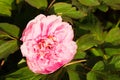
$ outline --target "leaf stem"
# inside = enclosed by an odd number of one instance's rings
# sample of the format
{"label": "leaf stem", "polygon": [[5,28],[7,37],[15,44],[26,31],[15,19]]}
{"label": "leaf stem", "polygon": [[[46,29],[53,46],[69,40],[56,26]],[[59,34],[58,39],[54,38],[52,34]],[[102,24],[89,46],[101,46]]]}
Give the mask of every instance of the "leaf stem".
{"label": "leaf stem", "polygon": [[116,27],[119,27],[120,21],[120,20],[119,20],[116,25]]}
{"label": "leaf stem", "polygon": [[84,62],[88,61],[86,60],[76,60],[78,61],[74,61],[69,63],[65,65],[64,66],[64,67],[74,64]]}
{"label": "leaf stem", "polygon": [[56,0],[52,0],[46,11],[50,10],[49,9],[53,4]]}

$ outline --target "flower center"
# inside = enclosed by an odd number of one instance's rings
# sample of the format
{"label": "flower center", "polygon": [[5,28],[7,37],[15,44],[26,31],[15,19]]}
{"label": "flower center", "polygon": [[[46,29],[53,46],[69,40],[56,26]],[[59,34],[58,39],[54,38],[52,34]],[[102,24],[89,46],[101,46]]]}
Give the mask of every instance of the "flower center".
{"label": "flower center", "polygon": [[42,39],[39,40],[39,47],[41,50],[52,49],[56,43],[56,38],[52,36],[47,36],[49,37],[46,37]]}

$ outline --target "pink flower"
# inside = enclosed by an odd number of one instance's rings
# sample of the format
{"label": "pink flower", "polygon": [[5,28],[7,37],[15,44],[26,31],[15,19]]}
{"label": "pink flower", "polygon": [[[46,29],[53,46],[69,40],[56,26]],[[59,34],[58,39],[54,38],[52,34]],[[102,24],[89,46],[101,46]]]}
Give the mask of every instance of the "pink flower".
{"label": "pink flower", "polygon": [[76,52],[77,46],[75,42],[73,41],[74,33],[73,35],[73,30],[71,26],[71,25],[66,22],[62,22],[62,18],[59,16],[54,15],[48,16],[47,17],[44,15],[40,14],[28,23],[24,31],[23,32],[21,40],[23,41],[23,44],[21,46],[21,51],[23,56],[26,57],[27,62],[29,69],[33,71],[35,73],[43,74],[47,74],[52,73],[58,69],[72,60]]}

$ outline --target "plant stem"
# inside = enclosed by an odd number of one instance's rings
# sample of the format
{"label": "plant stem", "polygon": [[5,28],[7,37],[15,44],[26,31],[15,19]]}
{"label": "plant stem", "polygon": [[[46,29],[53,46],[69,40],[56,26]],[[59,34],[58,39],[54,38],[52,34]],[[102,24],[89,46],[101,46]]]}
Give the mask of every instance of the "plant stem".
{"label": "plant stem", "polygon": [[69,63],[65,65],[64,66],[64,67],[74,64],[84,62],[88,61],[86,60],[77,60],[79,61],[74,61]]}

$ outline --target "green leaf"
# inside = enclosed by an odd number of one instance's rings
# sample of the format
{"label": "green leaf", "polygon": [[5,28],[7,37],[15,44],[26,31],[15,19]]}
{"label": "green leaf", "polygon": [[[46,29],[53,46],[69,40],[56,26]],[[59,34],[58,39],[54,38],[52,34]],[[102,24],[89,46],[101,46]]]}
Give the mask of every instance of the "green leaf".
{"label": "green leaf", "polygon": [[100,71],[104,70],[104,65],[103,61],[101,61],[97,62],[93,67],[92,70],[95,71]]}
{"label": "green leaf", "polygon": [[47,0],[25,0],[27,3],[34,7],[38,9],[43,8],[43,9],[47,7],[48,3],[47,4]]}
{"label": "green leaf", "polygon": [[[53,73],[48,75],[47,76],[45,79],[42,80],[61,80],[61,78],[65,75],[66,71],[67,70],[63,67]],[[54,77],[53,78],[53,76],[54,76]]]}
{"label": "green leaf", "polygon": [[73,20],[72,19],[68,17],[62,16],[63,21],[71,23],[73,26]]}
{"label": "green leaf", "polygon": [[93,72],[89,72],[87,75],[87,80],[98,80],[95,73]]}
{"label": "green leaf", "polygon": [[101,80],[101,79],[104,74],[102,71],[104,70],[104,63],[101,61],[100,61],[95,64],[90,72],[88,72],[87,76],[87,80]]}
{"label": "green leaf", "polygon": [[78,0],[70,0],[72,1],[72,5],[76,7],[78,11],[79,10],[81,12],[83,12],[87,17],[88,13],[88,7],[87,7],[83,5],[81,5],[81,2],[80,4]]}
{"label": "green leaf", "polygon": [[113,0],[115,1],[111,0],[103,0],[103,2],[110,6],[112,9],[116,10],[120,10],[120,0]]}
{"label": "green leaf", "polygon": [[120,76],[115,74],[108,74],[107,79],[108,80],[119,80],[120,78]]}
{"label": "green leaf", "polygon": [[15,0],[0,0],[0,15],[5,16],[11,16],[12,5],[14,1]]}
{"label": "green leaf", "polygon": [[104,41],[106,34],[107,33],[103,32],[103,27],[99,21],[93,14],[89,14],[88,17],[87,17],[82,21],[78,23],[75,24],[79,26],[79,28],[80,28],[84,30],[90,31],[94,36],[96,39],[96,40],[100,41],[100,43],[101,45]]}
{"label": "green leaf", "polygon": [[[85,66],[81,63],[75,63],[77,64],[67,66],[66,68],[68,73],[69,79],[72,80],[86,80],[86,74],[85,76],[86,69],[82,66]],[[76,79],[74,79],[74,78],[75,78]]]}
{"label": "green leaf", "polygon": [[120,31],[119,27],[115,27],[111,29],[106,36],[105,41],[108,42],[113,42],[120,39]]}
{"label": "green leaf", "polygon": [[3,40],[0,40],[0,45],[4,43],[5,42],[7,41]]}
{"label": "green leaf", "polygon": [[104,36],[106,36],[104,32],[103,31],[102,26],[98,23],[96,23],[96,24],[90,27],[92,33],[96,38],[96,39],[102,43],[104,42]]}
{"label": "green leaf", "polygon": [[[5,35],[7,36],[8,35],[15,38],[19,38],[19,34],[20,30],[19,27],[16,26],[8,23],[0,23],[0,32],[1,30],[4,34]],[[0,35],[1,35],[1,34],[0,33]],[[3,35],[3,34],[2,33],[2,35]]]}
{"label": "green leaf", "polygon": [[107,12],[109,8],[107,5],[101,5],[97,7],[99,8],[98,9],[104,12]]}
{"label": "green leaf", "polygon": [[118,48],[105,48],[105,53],[110,56],[112,56],[120,54],[120,49]]}
{"label": "green leaf", "polygon": [[82,4],[88,6],[95,6],[100,5],[99,1],[97,0],[77,0]]}
{"label": "green leaf", "polygon": [[6,39],[10,37],[8,34],[0,30],[0,39]]}
{"label": "green leaf", "polygon": [[77,52],[74,58],[75,59],[81,59],[85,58],[86,54],[85,52],[77,50]]}
{"label": "green leaf", "polygon": [[78,73],[75,71],[71,70],[67,70],[69,76],[69,80],[81,80]]}
{"label": "green leaf", "polygon": [[12,53],[13,53],[17,50],[18,50],[19,47],[18,44],[17,40],[12,40],[6,41],[0,40],[0,59],[5,58]]}
{"label": "green leaf", "polygon": [[84,35],[81,37],[76,41],[78,46],[78,51],[84,51],[94,46],[97,46],[98,42],[99,43],[92,34],[88,34]]}
{"label": "green leaf", "polygon": [[102,56],[103,58],[104,54],[103,51],[99,48],[91,48],[90,51],[96,56]]}
{"label": "green leaf", "polygon": [[23,57],[18,63],[17,67],[18,65],[18,69],[19,68],[25,67],[27,64],[26,65],[26,61]]}
{"label": "green leaf", "polygon": [[72,5],[67,3],[60,2],[55,4],[54,4],[52,8],[51,9],[51,10],[54,9],[54,12],[58,15],[60,15],[64,17],[64,16],[66,17],[75,18],[73,19],[78,19],[82,17],[87,16],[85,15],[87,14],[82,11],[77,11],[75,7],[72,7]]}
{"label": "green leaf", "polygon": [[115,65],[114,66],[115,68],[119,70],[120,70],[120,55],[116,56],[114,56],[110,62],[109,64]]}
{"label": "green leaf", "polygon": [[37,74],[35,74],[28,69],[28,67],[24,67],[20,69],[15,72],[10,74],[6,76],[5,75],[5,80],[40,80],[38,79],[42,78],[43,75]]}

